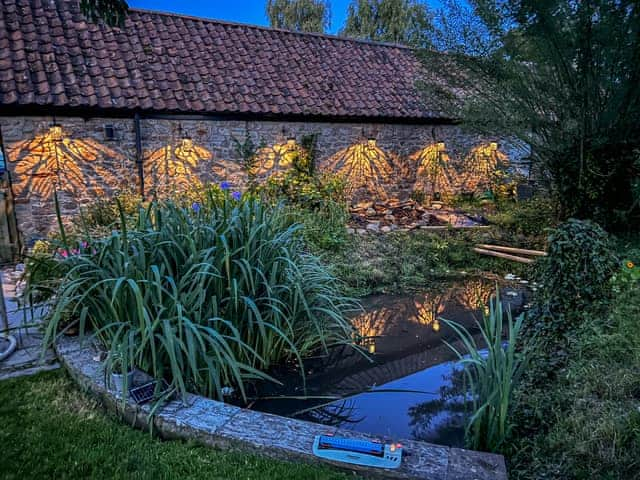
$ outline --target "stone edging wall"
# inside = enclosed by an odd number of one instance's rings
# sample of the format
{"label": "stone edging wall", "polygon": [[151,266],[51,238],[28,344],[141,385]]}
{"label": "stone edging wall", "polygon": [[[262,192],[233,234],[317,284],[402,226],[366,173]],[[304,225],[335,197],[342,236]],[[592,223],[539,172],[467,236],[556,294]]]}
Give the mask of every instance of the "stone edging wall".
{"label": "stone edging wall", "polygon": [[[318,463],[323,461],[311,455],[312,441],[316,435],[329,433],[348,436],[352,438],[375,439],[370,435],[341,430],[336,428],[240,408],[196,395],[188,395],[186,405],[179,401],[171,401],[153,419],[154,430],[164,438],[192,439],[207,445],[259,454],[285,460]],[[506,480],[507,476],[503,456],[407,440],[400,441],[411,455],[403,457],[402,466],[396,470],[373,469],[341,464],[334,465],[343,469],[355,471],[369,478],[424,479],[437,480]],[[87,342],[82,343],[76,338],[61,338],[55,348],[59,359],[80,387],[96,397],[107,408],[118,413],[130,423],[141,429],[149,429],[149,405],[138,406],[130,400],[124,404],[120,395],[105,386],[105,378],[102,363],[94,360],[97,350]]]}

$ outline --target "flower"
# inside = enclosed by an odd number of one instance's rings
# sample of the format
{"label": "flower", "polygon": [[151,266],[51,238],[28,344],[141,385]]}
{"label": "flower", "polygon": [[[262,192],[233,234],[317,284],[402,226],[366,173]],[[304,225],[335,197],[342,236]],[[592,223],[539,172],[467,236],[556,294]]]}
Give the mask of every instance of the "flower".
{"label": "flower", "polygon": [[237,191],[234,191],[231,195],[231,196],[234,200],[239,201],[241,198],[241,192]]}
{"label": "flower", "polygon": [[194,202],[192,205],[192,208],[193,210],[196,214],[200,212],[201,207],[199,203],[198,202]]}
{"label": "flower", "polygon": [[231,184],[229,182],[223,181],[222,183],[221,181],[220,188],[223,190],[227,190],[231,188]]}
{"label": "flower", "polygon": [[632,261],[627,261],[626,263],[626,267],[629,269],[633,269],[635,265],[634,264]]}

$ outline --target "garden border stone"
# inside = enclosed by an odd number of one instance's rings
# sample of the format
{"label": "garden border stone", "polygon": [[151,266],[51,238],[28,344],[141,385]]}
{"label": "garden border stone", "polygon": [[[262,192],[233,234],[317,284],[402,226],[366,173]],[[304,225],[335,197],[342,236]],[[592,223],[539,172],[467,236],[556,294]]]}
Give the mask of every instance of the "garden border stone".
{"label": "garden border stone", "polygon": [[[328,463],[345,470],[354,471],[368,478],[418,479],[441,480],[507,480],[505,463],[501,455],[472,451],[409,440],[400,440],[409,455],[404,457],[400,468],[393,470],[367,468],[325,461],[314,456],[311,451],[315,435],[330,433],[341,434],[354,438],[375,439],[374,436],[241,408],[189,393],[184,403],[180,400],[171,401],[153,416],[153,428],[162,438],[193,440],[215,447],[242,451],[290,461],[300,461],[308,463]],[[89,341],[76,338],[61,337],[55,347],[58,358],[81,388],[97,398],[106,408],[115,412],[133,425],[146,431],[149,427],[150,405],[137,405],[129,398],[125,403],[120,394],[106,385],[103,363],[95,360],[99,350]],[[140,375],[133,383],[145,381]]]}

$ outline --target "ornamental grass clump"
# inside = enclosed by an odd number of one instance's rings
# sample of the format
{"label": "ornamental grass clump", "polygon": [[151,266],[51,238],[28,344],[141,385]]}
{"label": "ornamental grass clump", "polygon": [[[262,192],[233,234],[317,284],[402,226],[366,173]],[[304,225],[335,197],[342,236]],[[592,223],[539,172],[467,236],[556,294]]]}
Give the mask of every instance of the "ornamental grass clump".
{"label": "ornamental grass clump", "polygon": [[[340,294],[340,286],[316,257],[305,253],[296,233],[298,227],[289,225],[279,208],[268,208],[255,198],[241,198],[224,189],[224,194],[206,197],[204,202],[185,207],[169,202],[153,202],[137,214],[134,228],[125,227],[104,238],[90,241],[93,251],[61,259],[67,264],[46,334],[47,345],[53,342],[63,319],[70,315],[77,320],[81,336],[93,334],[108,351],[108,358],[117,358],[126,366],[132,365],[169,382],[174,389],[183,394],[190,391],[221,399],[223,387],[235,387],[244,398],[244,384],[251,379],[274,380],[268,373],[273,366],[291,363],[303,374],[302,359],[337,344],[351,344],[352,329],[344,314],[356,307],[355,301]],[[106,361],[107,371],[113,362]]]}

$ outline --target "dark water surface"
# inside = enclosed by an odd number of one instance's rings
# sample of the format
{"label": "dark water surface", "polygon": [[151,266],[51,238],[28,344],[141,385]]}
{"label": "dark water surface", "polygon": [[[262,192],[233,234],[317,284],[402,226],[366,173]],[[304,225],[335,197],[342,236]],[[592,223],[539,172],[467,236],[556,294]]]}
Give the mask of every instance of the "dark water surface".
{"label": "dark water surface", "polygon": [[[496,281],[475,278],[440,286],[437,291],[401,296],[378,295],[363,300],[364,313],[353,317],[352,322],[362,339],[361,344],[369,358],[351,349],[335,349],[330,355],[306,362],[306,390],[297,378],[282,379],[287,388],[261,394],[262,398],[252,403],[251,408],[259,410],[383,436],[392,439],[412,439],[457,446],[462,444],[464,419],[459,395],[454,394],[452,374],[455,369],[455,357],[443,341],[454,341],[453,333],[439,318],[455,320],[474,332],[476,319],[481,320],[483,306],[495,291]],[[514,313],[522,309],[527,300],[525,290],[501,286],[502,303],[508,304]]]}

